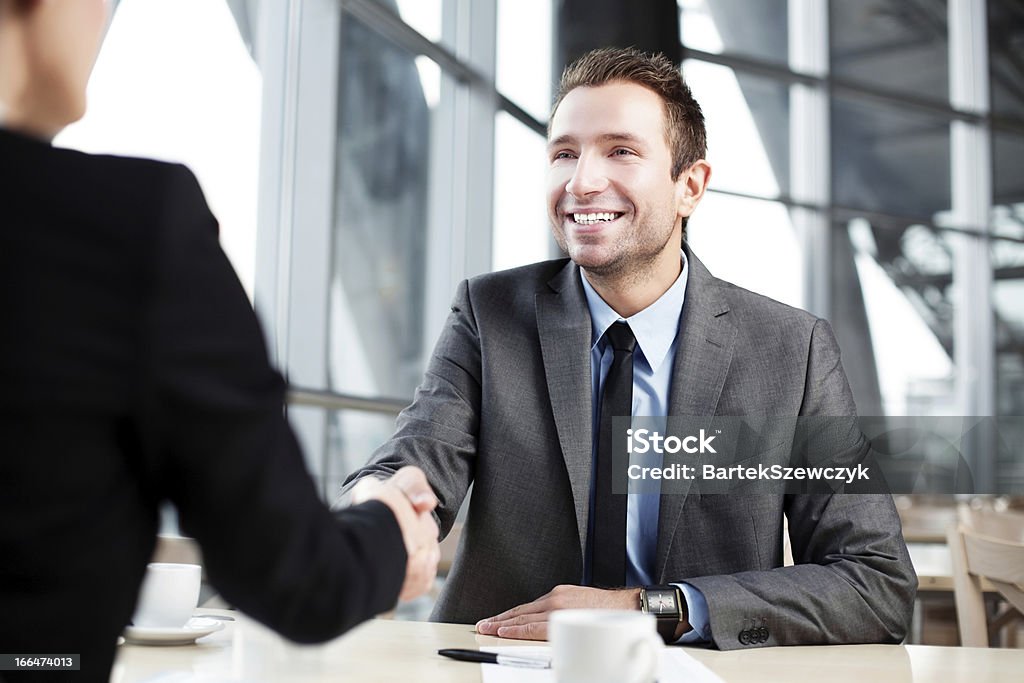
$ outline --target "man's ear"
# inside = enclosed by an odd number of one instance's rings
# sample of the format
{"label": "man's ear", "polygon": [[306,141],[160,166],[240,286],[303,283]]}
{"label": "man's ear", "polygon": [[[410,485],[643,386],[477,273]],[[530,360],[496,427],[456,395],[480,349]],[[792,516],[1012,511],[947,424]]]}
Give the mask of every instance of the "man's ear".
{"label": "man's ear", "polygon": [[681,172],[679,178],[675,181],[676,187],[676,200],[677,216],[686,218],[691,215],[703,197],[711,177],[711,166],[705,159],[699,159]]}

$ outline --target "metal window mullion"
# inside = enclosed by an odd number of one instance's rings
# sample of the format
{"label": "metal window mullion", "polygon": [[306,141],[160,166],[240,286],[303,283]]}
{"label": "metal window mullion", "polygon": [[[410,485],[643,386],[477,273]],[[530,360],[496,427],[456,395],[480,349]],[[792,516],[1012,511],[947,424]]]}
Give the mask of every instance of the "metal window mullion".
{"label": "metal window mullion", "polygon": [[[806,66],[800,70],[759,60],[735,53],[711,53],[683,47],[683,60],[695,60],[727,67],[739,74],[746,74],[790,84],[799,83],[810,86],[821,86],[829,89],[833,95],[840,95],[851,99],[905,109],[927,115],[971,121],[980,121],[983,117],[971,111],[952,106],[948,103],[911,93],[894,91],[867,83],[829,75],[825,72],[818,74],[809,73]],[[1000,125],[1008,131],[1017,132],[1024,130],[1024,126],[1017,120],[1005,118],[1000,120]],[[791,25],[790,47],[806,43],[813,36],[793,33],[797,28]],[[790,10],[790,20],[799,15]]]}
{"label": "metal window mullion", "polygon": [[456,189],[463,181],[457,162],[457,130],[455,101],[460,85],[454,76],[442,71],[439,102],[431,114],[431,138],[428,180],[428,202],[426,255],[425,312],[423,319],[423,343],[421,348],[427,353],[432,349],[441,331],[454,290],[459,280],[460,270],[454,266],[457,245],[461,245],[461,236],[457,229],[456,202]]}
{"label": "metal window mullion", "polygon": [[[991,292],[992,277],[987,234],[977,238],[962,236],[957,239],[958,258],[954,259],[955,325],[954,353],[957,369],[957,389],[958,401],[964,415],[992,415],[995,405],[994,376],[994,322]],[[986,117],[989,110],[986,3],[978,0],[948,0],[950,85],[950,97],[952,106]],[[987,226],[990,222],[992,190],[990,131],[983,118],[980,122],[955,121],[951,122],[951,221],[957,224]]]}
{"label": "metal window mullion", "polygon": [[466,277],[488,271],[491,267],[494,143],[494,120],[498,99],[494,89],[496,29],[496,0],[444,0],[442,28],[445,44],[453,46],[455,59],[464,65],[462,71],[477,74],[473,79],[461,80],[458,73],[443,72],[440,101],[434,113],[432,145],[428,254],[427,311],[424,327],[425,349],[432,349],[445,319],[444,313],[459,282]]}
{"label": "metal window mullion", "polygon": [[[958,235],[953,242],[956,256],[953,267],[955,387],[958,404],[964,416],[995,416],[995,342],[989,231],[992,195],[991,134],[987,121],[990,108],[988,82],[987,3],[982,0],[948,0],[950,102],[954,108],[974,113],[981,118],[974,121],[956,120],[951,123],[951,167],[952,221],[962,224],[987,226],[984,234],[976,237]],[[993,491],[995,484],[995,453],[991,440],[975,438],[967,444],[966,453],[978,491]]]}
{"label": "metal window mullion", "polygon": [[290,267],[292,189],[294,185],[296,95],[298,63],[298,18],[301,12],[301,0],[291,0],[280,3],[261,3],[260,9],[259,31],[256,38],[262,82],[259,186],[257,211],[256,260],[254,284],[254,305],[264,322],[264,329],[271,358],[276,365],[283,366],[287,351],[287,285]]}
{"label": "metal window mullion", "polygon": [[831,178],[829,136],[829,101],[826,87],[829,63],[828,44],[828,0],[789,0],[789,60],[792,71],[812,75],[817,81],[797,81],[790,84],[790,182],[792,199],[799,204],[789,208],[803,252],[803,305],[814,314],[828,318],[831,311],[831,233],[827,211],[809,208],[829,206],[831,199]]}
{"label": "metal window mullion", "polygon": [[425,354],[431,351],[442,328],[458,275],[453,265],[456,224],[453,202],[457,171],[455,160],[455,110],[454,101],[459,85],[455,78],[442,71],[439,102],[432,112],[430,128],[430,152],[428,178],[428,201],[426,254],[426,275],[424,305],[422,348]]}
{"label": "metal window mullion", "polygon": [[496,71],[497,0],[457,0],[458,32],[455,43],[457,56],[485,78],[487,82],[469,82],[462,98],[460,116],[464,125],[460,128],[466,145],[464,158],[466,175],[460,198],[465,211],[463,218],[464,251],[461,262],[467,276],[488,272],[492,265],[495,117],[498,103],[494,86]]}
{"label": "metal window mullion", "polygon": [[307,386],[325,386],[327,379],[327,357],[328,303],[334,221],[338,126],[338,89],[341,11],[334,0],[303,0],[303,10],[300,20],[300,53],[296,92],[295,143],[293,185],[290,189],[292,200],[292,264],[288,287],[289,319],[289,339],[302,341],[301,348],[295,343],[290,344],[286,360],[290,377],[297,383]]}
{"label": "metal window mullion", "polygon": [[409,403],[407,399],[386,398],[379,397],[371,398],[328,390],[304,388],[292,385],[288,390],[286,399],[288,404],[294,406],[298,405],[315,407],[335,411],[343,410],[396,415],[400,413]]}
{"label": "metal window mullion", "polygon": [[[498,102],[498,107],[529,128],[542,135],[546,133],[545,123],[537,119],[511,100],[496,91],[493,68],[481,70],[478,66],[481,61],[467,61],[473,57],[451,52],[447,46],[455,44],[455,32],[445,33],[441,44],[432,42],[403,22],[400,16],[390,9],[381,5],[375,0],[342,0],[343,8],[389,41],[412,53],[425,56],[438,64],[442,69],[462,82],[488,91]],[[485,0],[479,3],[474,26],[484,32],[480,37],[487,36],[488,13],[496,14],[496,7],[491,0]],[[493,40],[490,47],[483,43],[477,49],[481,47],[493,51]],[[459,3],[452,1],[452,7],[456,8]]]}
{"label": "metal window mullion", "polygon": [[[292,382],[311,387],[327,386],[328,305],[331,243],[333,225],[340,7],[332,0],[291,0],[287,3],[262,3],[261,38],[268,49],[258,50],[263,56],[264,82],[257,273],[255,291],[256,304],[268,321],[274,359]],[[324,472],[326,448],[326,412],[319,408],[300,407],[292,407],[289,416],[305,453],[308,468],[317,476]]]}

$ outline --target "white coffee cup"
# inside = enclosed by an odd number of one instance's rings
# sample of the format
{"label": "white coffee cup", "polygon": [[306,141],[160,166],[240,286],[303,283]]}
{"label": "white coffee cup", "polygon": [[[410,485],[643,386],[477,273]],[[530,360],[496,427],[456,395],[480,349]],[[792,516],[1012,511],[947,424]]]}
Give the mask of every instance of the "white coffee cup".
{"label": "white coffee cup", "polygon": [[185,626],[197,605],[201,582],[201,566],[193,564],[161,563],[150,563],[141,587],[134,615],[132,621],[134,626],[150,628],[179,628]]}
{"label": "white coffee cup", "polygon": [[558,683],[653,683],[657,674],[659,653],[663,645],[657,634],[655,616],[637,611],[600,609],[555,610],[550,617],[549,634],[552,650],[552,664]]}

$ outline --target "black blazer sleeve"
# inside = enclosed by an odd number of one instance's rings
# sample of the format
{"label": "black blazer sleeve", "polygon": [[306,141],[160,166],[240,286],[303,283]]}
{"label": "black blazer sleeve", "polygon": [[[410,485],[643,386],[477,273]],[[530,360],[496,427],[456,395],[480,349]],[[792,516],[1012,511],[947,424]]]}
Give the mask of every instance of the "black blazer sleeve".
{"label": "black blazer sleeve", "polygon": [[262,333],[246,295],[218,243],[217,227],[194,177],[185,167],[169,165],[156,210],[154,305],[149,308],[146,330],[144,430],[151,480],[178,507],[182,528],[201,543],[210,579],[228,601],[295,641],[315,641],[333,637],[363,620],[393,607],[404,578],[406,556],[400,530],[390,510],[379,501],[331,514],[318,497],[293,434],[283,415],[284,380],[269,364]]}

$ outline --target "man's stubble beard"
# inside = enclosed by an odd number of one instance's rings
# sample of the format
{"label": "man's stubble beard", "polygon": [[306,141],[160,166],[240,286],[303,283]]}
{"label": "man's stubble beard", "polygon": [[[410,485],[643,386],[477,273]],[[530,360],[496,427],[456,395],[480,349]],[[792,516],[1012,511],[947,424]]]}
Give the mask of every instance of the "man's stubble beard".
{"label": "man's stubble beard", "polygon": [[[568,248],[568,240],[563,232],[555,231],[555,239],[560,248],[583,270],[593,284],[604,284],[618,288],[629,288],[646,283],[654,277],[658,258],[664,253],[666,247],[672,239],[674,230],[670,229],[665,233],[664,238],[655,243],[658,248],[644,248],[647,244],[643,242],[636,244],[636,253],[631,254],[624,248],[636,233],[621,235],[616,242],[613,252],[620,255],[604,265],[587,266],[579,263]],[[646,226],[641,226],[640,234],[651,234]]]}

